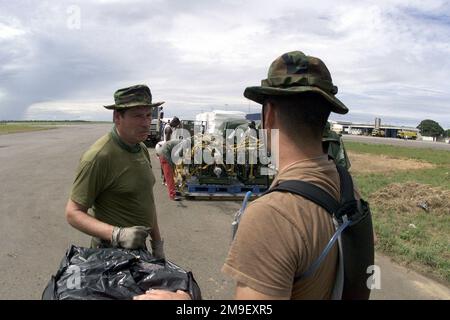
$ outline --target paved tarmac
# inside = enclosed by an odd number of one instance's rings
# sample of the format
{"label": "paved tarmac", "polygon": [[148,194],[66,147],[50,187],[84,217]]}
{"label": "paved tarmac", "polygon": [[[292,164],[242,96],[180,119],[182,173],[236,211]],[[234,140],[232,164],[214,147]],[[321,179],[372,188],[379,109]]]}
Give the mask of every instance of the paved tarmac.
{"label": "paved tarmac", "polygon": [[[70,244],[89,246],[89,237],[72,228],[65,220],[64,210],[79,159],[84,151],[98,138],[109,131],[112,125],[108,124],[65,125],[53,130],[13,134],[0,136],[0,299],[40,299],[42,292],[51,276],[55,273],[66,250]],[[169,201],[165,187],[161,184],[159,164],[152,148],[150,149],[154,171],[157,181],[154,189],[161,231],[166,241],[166,254],[169,259],[183,267],[192,271],[201,288],[204,299],[232,299],[234,285],[233,281],[221,273],[220,269],[226,256],[230,241],[230,224],[234,213],[240,206],[240,202],[230,201]],[[377,255],[376,263],[381,267],[381,289],[373,290],[372,299],[450,299],[450,292],[448,288],[423,276],[392,263],[386,256]]]}

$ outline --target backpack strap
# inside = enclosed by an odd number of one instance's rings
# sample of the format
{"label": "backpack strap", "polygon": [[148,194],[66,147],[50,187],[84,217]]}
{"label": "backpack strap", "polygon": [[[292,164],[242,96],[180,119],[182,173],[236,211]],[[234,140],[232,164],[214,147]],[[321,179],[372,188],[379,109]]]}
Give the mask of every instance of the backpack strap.
{"label": "backpack strap", "polygon": [[357,202],[354,196],[354,188],[353,181],[347,169],[340,165],[336,165],[337,170],[339,174],[340,180],[340,206],[339,210],[335,214],[335,216],[340,222],[345,214],[351,221],[352,216],[357,212]]}
{"label": "backpack strap", "polygon": [[287,180],[289,181],[284,181],[277,185],[273,188],[270,189],[263,195],[276,191],[288,192],[299,195],[315,203],[323,208],[332,216],[339,210],[340,204],[327,192],[321,188],[307,182],[299,180]]}

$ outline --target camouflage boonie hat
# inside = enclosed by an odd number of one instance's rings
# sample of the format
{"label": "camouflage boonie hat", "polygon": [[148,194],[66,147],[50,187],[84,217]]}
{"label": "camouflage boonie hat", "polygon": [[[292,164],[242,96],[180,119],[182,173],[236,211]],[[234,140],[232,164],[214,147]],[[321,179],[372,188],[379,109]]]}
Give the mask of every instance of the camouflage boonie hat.
{"label": "camouflage boonie hat", "polygon": [[115,92],[114,96],[115,104],[106,106],[103,106],[107,109],[124,109],[133,107],[142,106],[156,107],[161,105],[165,102],[158,102],[152,103],[152,97],[150,89],[145,85],[136,85],[129,87],[120,89]]}
{"label": "camouflage boonie hat", "polygon": [[348,113],[348,108],[338,99],[335,96],[338,91],[337,87],[333,85],[330,73],[326,66],[320,59],[310,56],[306,56],[303,52],[297,51],[293,51],[284,54],[273,61],[269,69],[267,79],[262,80],[260,86],[247,87],[244,92],[245,97],[258,103],[263,104],[265,98],[269,96],[284,96],[297,95],[306,92],[315,92],[321,94],[326,100],[330,102],[331,111],[342,114]]}

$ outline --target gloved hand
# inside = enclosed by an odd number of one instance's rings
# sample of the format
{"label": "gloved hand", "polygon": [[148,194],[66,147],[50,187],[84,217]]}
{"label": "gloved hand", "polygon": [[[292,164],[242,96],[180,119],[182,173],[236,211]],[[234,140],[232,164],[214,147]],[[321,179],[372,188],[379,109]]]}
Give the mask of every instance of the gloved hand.
{"label": "gloved hand", "polygon": [[165,260],[165,255],[163,246],[164,244],[164,240],[151,240],[152,255],[156,258]]}
{"label": "gloved hand", "polygon": [[146,239],[149,234],[150,228],[142,226],[135,226],[131,227],[114,227],[113,229],[111,242],[113,247],[121,247],[127,249],[134,249],[145,248],[145,243]]}

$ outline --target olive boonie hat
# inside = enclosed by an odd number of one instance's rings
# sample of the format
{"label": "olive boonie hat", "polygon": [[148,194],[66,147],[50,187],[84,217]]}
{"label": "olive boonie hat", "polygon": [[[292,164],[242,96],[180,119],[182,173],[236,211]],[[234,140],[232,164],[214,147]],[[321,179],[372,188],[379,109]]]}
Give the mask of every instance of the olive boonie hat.
{"label": "olive boonie hat", "polygon": [[133,107],[142,106],[156,107],[161,105],[165,102],[158,102],[152,103],[152,97],[150,89],[145,85],[136,85],[129,87],[120,89],[115,92],[114,96],[115,104],[106,106],[103,106],[108,109],[124,109]]}
{"label": "olive boonie hat", "polygon": [[297,95],[306,92],[315,92],[322,95],[330,104],[332,111],[341,114],[347,114],[348,108],[339,100],[335,96],[339,89],[332,83],[330,72],[322,61],[316,57],[306,56],[303,52],[297,51],[292,51],[284,54],[273,61],[269,69],[267,79],[262,80],[260,86],[247,87],[244,92],[245,97],[258,103],[263,104],[265,98],[269,96],[284,96]]}

